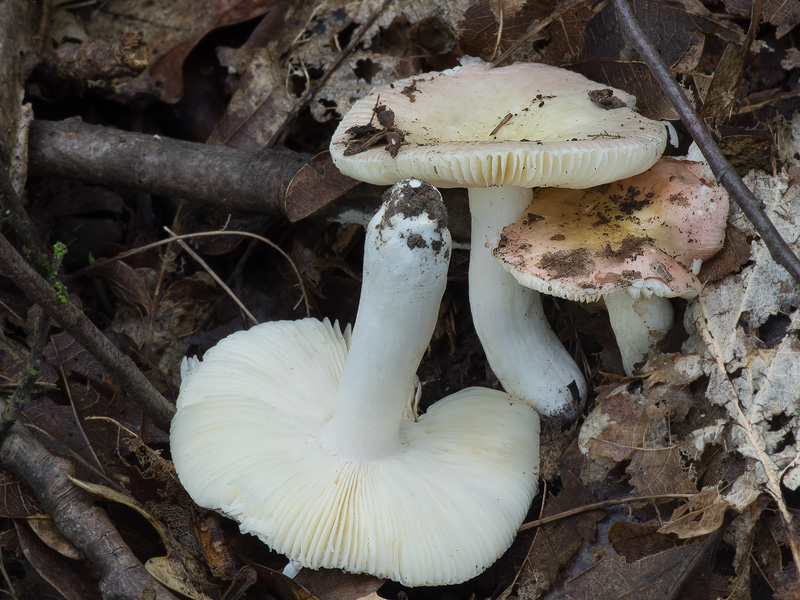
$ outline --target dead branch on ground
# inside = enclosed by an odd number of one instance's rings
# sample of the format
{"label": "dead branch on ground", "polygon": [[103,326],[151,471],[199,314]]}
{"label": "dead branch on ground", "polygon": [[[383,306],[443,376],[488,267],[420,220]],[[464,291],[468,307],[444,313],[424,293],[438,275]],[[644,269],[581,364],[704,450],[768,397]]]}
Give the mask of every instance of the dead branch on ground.
{"label": "dead branch on ground", "polygon": [[158,600],[176,600],[174,596],[153,579],[128,547],[103,510],[97,507],[86,493],[73,485],[69,478],[73,466],[65,460],[54,456],[21,425],[17,423],[11,430],[0,448],[0,457],[4,463],[22,477],[33,491],[62,534],[73,543],[100,572],[100,591],[106,600],[131,600],[148,597]]}
{"label": "dead branch on ground", "polygon": [[85,123],[75,118],[59,122],[34,121],[31,127],[29,141],[30,175],[70,178],[97,185],[126,187],[162,196],[177,197],[201,204],[212,204],[225,210],[241,210],[282,216],[286,215],[285,192],[295,174],[306,164],[308,157],[287,152],[267,151],[257,154],[236,149],[183,141],[157,136],[123,131]]}

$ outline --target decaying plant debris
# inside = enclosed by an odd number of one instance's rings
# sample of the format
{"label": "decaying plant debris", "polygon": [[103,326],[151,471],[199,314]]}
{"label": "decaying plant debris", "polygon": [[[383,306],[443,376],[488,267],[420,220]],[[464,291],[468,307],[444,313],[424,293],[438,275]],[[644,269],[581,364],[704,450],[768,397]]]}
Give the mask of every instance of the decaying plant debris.
{"label": "decaying plant debris", "polygon": [[[568,68],[636,95],[639,111],[677,127],[679,155],[692,140],[652,72],[621,34],[613,2],[586,0],[457,0],[452,2],[371,0],[177,0],[112,0],[101,3],[34,3],[15,0],[0,3],[0,381],[4,403],[0,460],[0,585],[14,598],[255,598],[356,600],[362,598],[680,598],[800,598],[800,316],[800,286],[773,260],[767,245],[738,207],[731,211],[724,250],[703,265],[701,296],[673,304],[679,317],[655,357],[627,378],[603,310],[555,299],[546,306],[553,327],[588,376],[590,398],[576,424],[546,421],[542,425],[542,490],[512,548],[487,573],[456,587],[407,589],[390,582],[333,571],[303,571],[292,581],[279,573],[286,562],[215,514],[194,506],[173,474],[166,431],[179,385],[179,358],[204,352],[224,336],[253,322],[312,316],[352,323],[358,299],[364,223],[378,206],[381,190],[340,176],[325,153],[340,115],[375,86],[456,66],[464,55],[491,62],[538,61]],[[799,0],[635,0],[634,14],[723,152],[796,254],[800,237]],[[464,196],[444,191],[456,244],[436,331],[420,371],[424,404],[470,385],[497,386],[471,324],[466,284],[468,224]],[[402,134],[377,104],[373,129],[353,132],[352,150],[395,143],[390,152],[403,153]],[[408,86],[409,104],[421,92]]]}

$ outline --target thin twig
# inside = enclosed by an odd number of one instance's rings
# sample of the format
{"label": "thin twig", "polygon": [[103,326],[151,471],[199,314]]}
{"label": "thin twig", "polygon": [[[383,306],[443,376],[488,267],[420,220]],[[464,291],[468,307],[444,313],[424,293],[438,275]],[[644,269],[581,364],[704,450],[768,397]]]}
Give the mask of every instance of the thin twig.
{"label": "thin twig", "polygon": [[582,513],[602,509],[611,506],[641,502],[645,502],[657,500],[690,499],[697,494],[663,494],[659,495],[643,496],[618,499],[613,499],[577,507],[558,514],[545,517],[522,524],[517,531],[523,531],[537,527]]}
{"label": "thin twig", "polygon": [[0,212],[0,219],[9,223],[21,240],[27,251],[29,260],[40,274],[47,275],[52,257],[46,246],[42,241],[32,221],[23,206],[18,194],[14,188],[9,172],[3,165],[2,157],[0,157]]}
{"label": "thin twig", "polygon": [[192,248],[181,239],[171,230],[165,226],[164,228],[190,256],[198,262],[203,268],[214,280],[232,299],[252,322],[255,326],[260,323],[256,318],[244,305],[229,287]]}
{"label": "thin twig", "polygon": [[[49,249],[42,241],[33,223],[23,205],[7,170],[0,165],[0,204],[9,222],[26,247],[28,259],[36,271],[47,278],[60,269],[61,256],[53,257]],[[0,409],[2,416],[0,420],[0,437],[4,435],[30,401],[30,396],[41,368],[42,356],[50,327],[50,317],[45,311],[39,311],[34,324],[31,348],[25,370],[18,377],[19,386]]]}
{"label": "thin twig", "polygon": [[719,149],[709,132],[683,92],[659,54],[637,22],[629,0],[613,0],[621,29],[630,43],[642,57],[667,96],[680,115],[681,119],[708,162],[717,180],[728,192],[741,208],[765,243],[773,259],[787,270],[796,281],[800,284],[800,261],[764,212],[762,203],[753,195]]}
{"label": "thin twig", "polygon": [[301,273],[289,255],[276,244],[267,238],[250,232],[220,230],[218,231],[200,232],[177,235],[171,233],[171,237],[123,252],[111,258],[99,260],[70,275],[67,279],[67,282],[89,273],[95,268],[111,262],[123,259],[141,252],[180,240],[223,235],[230,235],[248,237],[262,242],[275,250],[285,258],[296,275],[301,292],[301,297],[306,309],[306,316],[311,316],[311,306]]}

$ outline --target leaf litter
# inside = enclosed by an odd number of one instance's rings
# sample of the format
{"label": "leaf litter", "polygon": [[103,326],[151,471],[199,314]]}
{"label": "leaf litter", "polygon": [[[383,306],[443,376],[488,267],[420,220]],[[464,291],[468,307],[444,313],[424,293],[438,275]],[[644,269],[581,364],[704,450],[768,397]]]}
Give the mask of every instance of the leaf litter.
{"label": "leaf litter", "polygon": [[[662,500],[634,502],[619,510],[589,510],[520,534],[521,554],[500,560],[498,571],[515,570],[505,581],[503,597],[651,598],[672,594],[689,574],[700,573],[730,598],[749,598],[751,563],[755,563],[780,599],[798,589],[796,570],[785,566],[781,548],[796,547],[782,490],[800,488],[800,461],[798,457],[797,288],[771,258],[741,214],[733,210],[727,260],[718,262],[701,297],[686,306],[685,323],[690,336],[679,353],[654,358],[636,378],[606,377],[576,440],[554,424],[564,443],[551,444],[547,481],[561,481],[547,494],[541,516],[553,516],[609,498],[665,496]],[[181,2],[159,12],[161,19],[138,19],[151,3],[104,2],[88,25],[92,38],[142,28],[156,60],[139,82],[122,82],[120,98],[147,93],[163,79],[169,87],[151,93],[173,103],[195,84],[181,74],[193,71],[192,55],[211,34],[264,15],[243,46],[215,46],[233,93],[208,142],[258,150],[275,142],[277,133],[304,93],[336,62],[348,40],[377,12],[379,16],[310,104],[308,112],[319,123],[331,121],[374,85],[427,70],[452,67],[463,52],[489,59],[512,47],[533,21],[569,5],[546,31],[533,36],[513,54],[516,59],[538,59],[591,71],[590,75],[638,94],[641,108],[660,118],[673,116],[641,64],[629,60],[616,28],[610,3],[471,0],[395,3],[380,13],[381,0],[321,2],[265,1],[241,4],[227,0],[208,3],[199,16]],[[51,390],[28,410],[26,418],[51,438],[51,447],[75,459],[83,477],[125,487],[184,545],[210,564],[226,563],[207,554],[212,545],[194,534],[198,515],[175,509],[191,503],[175,493],[156,450],[121,433],[119,427],[86,418],[98,414],[114,417],[136,431],[142,416],[117,396],[104,371],[64,333],[58,333],[47,352],[47,380],[71,391],[70,407]],[[165,391],[174,392],[174,360],[197,340],[214,341],[220,331],[202,331],[218,293],[205,277],[171,273],[161,294],[156,294],[158,265],[129,266],[121,262],[103,275],[116,297],[113,318],[106,331],[131,354],[145,356],[148,373]],[[637,1],[637,11],[692,93],[703,99],[712,78],[705,66],[722,45],[745,40],[737,21],[690,0],[668,3]],[[304,588],[265,566],[253,593],[287,598],[372,598],[381,581],[352,580],[336,572],[305,573]],[[797,241],[798,192],[789,176],[754,174],[748,180],[787,240]],[[4,474],[7,517],[30,518],[39,510],[14,475]],[[323,238],[294,229],[293,245],[308,256],[307,271],[323,282],[331,280],[319,255]],[[796,3],[765,2],[765,14],[783,36],[797,21]],[[731,574],[706,563],[714,543],[734,554]],[[262,549],[237,548],[237,554],[273,567],[279,563]],[[220,590],[198,573],[199,597],[219,595]],[[482,365],[472,366],[469,381],[495,383]],[[305,149],[321,150],[293,130],[286,142]],[[747,14],[750,2],[724,1],[729,13]],[[163,448],[164,436],[148,425],[147,443]],[[453,326],[449,345],[464,344],[464,326]],[[41,570],[63,571],[63,563],[41,561]],[[30,526],[19,537],[32,549],[34,535]],[[333,187],[326,174],[310,188]],[[691,597],[716,597],[710,585]],[[665,497],[692,494],[686,503]],[[119,527],[129,526],[128,518],[116,514]],[[438,374],[430,386],[444,386]],[[465,277],[456,265],[454,278]],[[72,32],[77,19],[66,20]]]}

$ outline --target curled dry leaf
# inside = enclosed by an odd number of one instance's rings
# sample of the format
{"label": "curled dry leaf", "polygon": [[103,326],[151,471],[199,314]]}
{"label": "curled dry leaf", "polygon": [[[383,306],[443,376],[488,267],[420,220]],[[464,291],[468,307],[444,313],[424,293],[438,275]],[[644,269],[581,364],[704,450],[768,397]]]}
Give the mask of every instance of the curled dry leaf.
{"label": "curled dry leaf", "polygon": [[716,487],[706,487],[698,494],[685,503],[676,508],[669,521],[658,530],[662,534],[674,534],[683,539],[704,535],[714,532],[722,526],[725,514],[730,506],[728,502],[723,499]]}

